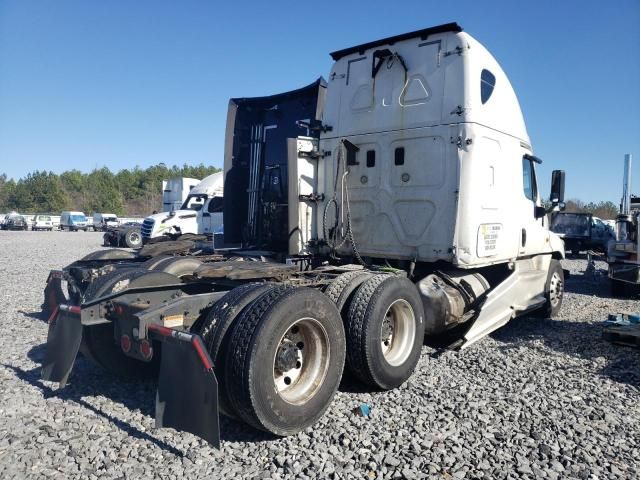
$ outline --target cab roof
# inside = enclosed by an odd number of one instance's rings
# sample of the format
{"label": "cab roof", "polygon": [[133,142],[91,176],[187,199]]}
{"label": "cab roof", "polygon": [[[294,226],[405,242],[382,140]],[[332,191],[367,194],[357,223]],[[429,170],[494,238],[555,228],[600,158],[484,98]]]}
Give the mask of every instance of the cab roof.
{"label": "cab roof", "polygon": [[352,53],[364,53],[367,49],[374,48],[378,46],[394,44],[396,42],[418,37],[424,40],[429,36],[437,33],[454,32],[461,32],[464,30],[455,22],[454,22],[444,24],[415,31],[402,34],[381,39],[355,46],[333,52],[330,54],[333,60],[336,61]]}

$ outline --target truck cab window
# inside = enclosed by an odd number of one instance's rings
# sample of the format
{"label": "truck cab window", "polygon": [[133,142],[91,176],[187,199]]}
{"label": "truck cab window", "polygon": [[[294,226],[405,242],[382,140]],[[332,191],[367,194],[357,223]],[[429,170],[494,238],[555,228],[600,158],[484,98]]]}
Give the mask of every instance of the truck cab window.
{"label": "truck cab window", "polygon": [[189,195],[182,206],[181,209],[185,210],[189,210],[200,211],[204,205],[206,201],[207,197],[206,195],[200,195],[197,194],[193,195]]}
{"label": "truck cab window", "polygon": [[489,70],[483,69],[481,73],[481,85],[480,83],[481,91],[481,101],[483,105],[488,101],[492,94],[495,86],[496,78]]}
{"label": "truck cab window", "polygon": [[210,213],[219,213],[223,212],[223,197],[215,197],[210,200],[207,211]]}
{"label": "truck cab window", "polygon": [[522,161],[523,171],[523,186],[525,197],[534,202],[536,201],[537,193],[537,188],[533,163],[529,158],[523,157]]}

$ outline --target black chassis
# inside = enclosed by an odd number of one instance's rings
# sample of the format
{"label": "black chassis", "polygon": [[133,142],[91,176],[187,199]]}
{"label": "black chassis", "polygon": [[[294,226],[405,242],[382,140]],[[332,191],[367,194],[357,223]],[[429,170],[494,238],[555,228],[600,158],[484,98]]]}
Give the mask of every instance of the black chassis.
{"label": "black chassis", "polygon": [[[162,343],[161,363],[156,404],[156,427],[171,427],[193,433],[203,438],[215,446],[219,446],[219,432],[217,384],[212,362],[199,336],[189,333],[187,328],[223,295],[225,291],[213,291],[214,285],[210,282],[202,283],[194,282],[127,289],[80,305],[59,304],[50,315],[49,322],[52,326],[48,335],[46,356],[42,369],[42,379],[59,383],[61,388],[66,385],[82,341],[83,330],[94,325],[114,322],[114,340],[118,345],[123,336],[129,337],[131,348],[125,354],[141,361],[151,361],[151,356],[144,358],[139,347],[145,342],[151,345]],[[61,276],[54,273],[50,277],[50,283],[61,285]],[[55,294],[64,299],[64,292],[60,291]],[[176,318],[180,318],[180,325],[176,325]]]}
{"label": "black chassis", "polygon": [[42,370],[42,379],[59,383],[61,388],[66,385],[82,341],[83,330],[99,324],[114,323],[114,343],[121,345],[122,336],[128,337],[129,350],[123,353],[138,360],[148,362],[152,357],[144,357],[141,348],[143,342],[150,343],[152,352],[160,346],[160,369],[156,399],[156,427],[171,427],[196,434],[218,448],[220,443],[217,383],[214,365],[200,337],[188,331],[191,325],[230,289],[248,281],[274,281],[284,284],[322,288],[339,274],[348,271],[348,267],[328,266],[309,271],[295,272],[280,278],[253,278],[240,281],[223,279],[204,279],[166,285],[131,288],[78,305],[72,305],[63,289],[63,279],[68,282],[72,297],[79,298],[90,281],[117,268],[135,267],[136,261],[95,261],[76,262],[63,270],[55,270],[50,273],[45,290],[45,304],[55,302],[48,321],[52,326],[47,341],[47,351]]}

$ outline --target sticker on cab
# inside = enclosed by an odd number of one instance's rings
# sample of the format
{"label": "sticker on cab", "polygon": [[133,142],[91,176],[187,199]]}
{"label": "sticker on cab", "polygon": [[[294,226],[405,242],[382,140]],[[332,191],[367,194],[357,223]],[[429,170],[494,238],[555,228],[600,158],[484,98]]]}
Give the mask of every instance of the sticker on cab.
{"label": "sticker on cab", "polygon": [[478,257],[487,257],[496,255],[498,252],[499,243],[502,232],[502,224],[493,223],[491,224],[481,224],[478,229],[477,244],[477,253]]}

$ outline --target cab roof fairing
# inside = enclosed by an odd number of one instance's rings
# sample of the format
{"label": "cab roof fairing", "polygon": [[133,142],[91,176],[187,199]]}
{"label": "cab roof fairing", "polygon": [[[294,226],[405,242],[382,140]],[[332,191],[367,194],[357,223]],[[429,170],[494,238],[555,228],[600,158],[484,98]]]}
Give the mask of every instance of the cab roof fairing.
{"label": "cab roof fairing", "polygon": [[[441,68],[445,69],[445,90],[441,93],[444,97],[440,119],[436,124],[467,123],[477,123],[517,138],[529,146],[530,141],[518,99],[508,78],[496,59],[484,46],[455,23],[442,25],[404,34],[398,35],[333,52],[331,56],[335,61],[332,67],[330,78],[346,69],[345,65],[364,56],[372,60],[374,52],[386,48],[401,55],[403,51],[414,48],[429,37],[433,37],[437,40],[446,38],[446,50],[441,52],[442,57],[461,57],[462,64],[442,63]],[[495,78],[495,86],[489,98],[483,103],[481,97],[481,76],[484,70],[488,70]],[[408,63],[407,82],[411,80],[412,66]],[[425,125],[435,125],[433,121],[424,120]],[[454,106],[460,106],[459,113],[452,111]]]}

